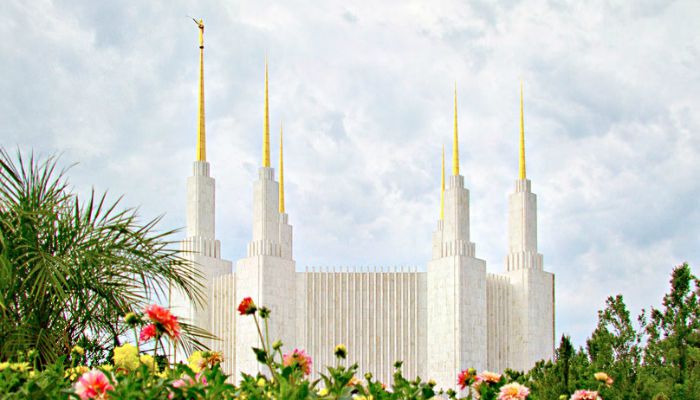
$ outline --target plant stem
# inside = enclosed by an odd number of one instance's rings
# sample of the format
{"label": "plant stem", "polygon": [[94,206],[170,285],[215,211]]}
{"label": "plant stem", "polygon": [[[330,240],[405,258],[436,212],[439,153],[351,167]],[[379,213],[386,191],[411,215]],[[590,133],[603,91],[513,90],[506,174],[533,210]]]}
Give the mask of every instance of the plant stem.
{"label": "plant stem", "polygon": [[160,339],[158,335],[157,334],[154,346],[153,355],[153,372],[155,373],[156,364],[157,356],[157,351],[159,340]]}
{"label": "plant stem", "polygon": [[134,327],[132,328],[134,333],[136,346],[137,348],[137,353],[141,352],[140,351],[140,343],[137,331],[136,326],[132,326]]}
{"label": "plant stem", "polygon": [[[253,314],[254,319],[255,323],[259,336],[261,340],[261,344],[266,355],[265,359],[265,363],[268,367],[273,377],[277,378],[276,373],[271,363],[270,358],[270,353],[268,353],[266,346],[266,342],[265,338],[262,333],[258,319],[256,314]],[[267,332],[267,323],[266,325],[266,334]]]}
{"label": "plant stem", "polygon": [[267,341],[267,348],[270,349],[269,357],[273,357],[272,350],[272,348],[270,344],[269,330],[268,325],[268,320],[266,317],[264,320],[265,330],[265,334]]}

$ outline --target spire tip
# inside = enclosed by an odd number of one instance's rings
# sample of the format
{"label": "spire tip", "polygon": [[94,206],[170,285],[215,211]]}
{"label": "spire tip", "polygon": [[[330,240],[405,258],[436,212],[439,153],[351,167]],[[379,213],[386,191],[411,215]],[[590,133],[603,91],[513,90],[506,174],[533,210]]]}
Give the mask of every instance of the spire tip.
{"label": "spire tip", "polygon": [[526,178],[525,148],[524,131],[524,121],[523,98],[523,83],[521,78],[520,85],[520,135],[519,158],[519,180],[525,180]]}

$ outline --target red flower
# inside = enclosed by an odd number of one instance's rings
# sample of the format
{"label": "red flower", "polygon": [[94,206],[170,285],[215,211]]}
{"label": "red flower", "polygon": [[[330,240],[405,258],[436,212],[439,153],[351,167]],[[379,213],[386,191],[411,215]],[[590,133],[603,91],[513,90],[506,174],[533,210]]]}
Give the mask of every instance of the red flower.
{"label": "red flower", "polygon": [[156,328],[161,331],[167,333],[170,338],[173,339],[179,338],[181,329],[176,316],[172,315],[169,310],[160,306],[154,304],[147,307],[144,312],[149,319],[154,323]]}
{"label": "red flower", "polygon": [[474,377],[470,373],[469,369],[466,369],[461,371],[458,375],[458,383],[459,387],[463,390],[464,389],[470,384],[470,380]]}
{"label": "red flower", "polygon": [[75,392],[82,400],[95,398],[102,399],[107,397],[106,392],[114,389],[107,378],[104,373],[98,370],[92,370],[83,374],[78,380],[75,385]]}
{"label": "red flower", "polygon": [[157,333],[157,329],[155,324],[150,324],[142,328],[142,329],[139,335],[139,341],[141,342],[145,342],[155,337]]}
{"label": "red flower", "polygon": [[240,315],[251,315],[255,313],[257,309],[257,308],[251,297],[245,297],[241,302],[238,307],[237,310],[239,311]]}

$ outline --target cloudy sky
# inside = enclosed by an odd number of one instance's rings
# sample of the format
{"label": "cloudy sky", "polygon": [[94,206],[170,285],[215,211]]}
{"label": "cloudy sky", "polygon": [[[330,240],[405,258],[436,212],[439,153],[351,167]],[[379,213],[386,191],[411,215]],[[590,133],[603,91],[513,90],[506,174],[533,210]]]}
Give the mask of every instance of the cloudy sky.
{"label": "cloudy sky", "polygon": [[691,1],[580,2],[550,1],[329,2],[307,1],[147,2],[9,1],[0,3],[0,137],[2,146],[48,155],[59,153],[64,166],[77,162],[68,175],[78,194],[94,189],[124,196],[124,206],[138,206],[144,219],[164,214],[162,229],[184,226],[185,182],[195,155],[196,124],[197,28],[187,15],[205,20],[208,155],[217,184],[217,231],[226,259],[241,258],[251,234],[252,184],[261,161],[264,57],[269,57],[271,123],[275,135],[284,120],[287,212],[294,227],[296,266],[425,266],[430,257],[430,239],[438,214],[441,145],[450,150],[453,84],[458,82],[461,169],[471,193],[472,239],[491,272],[501,272],[506,249],[507,199],[517,175],[518,83],[524,81],[528,175],[538,196],[540,249],[547,269],[556,274],[557,334],[568,333],[581,345],[594,327],[597,313],[608,295],[622,293],[634,312],[659,303],[673,266],[687,260],[696,270],[700,262],[700,212],[698,208],[700,161],[700,2]]}

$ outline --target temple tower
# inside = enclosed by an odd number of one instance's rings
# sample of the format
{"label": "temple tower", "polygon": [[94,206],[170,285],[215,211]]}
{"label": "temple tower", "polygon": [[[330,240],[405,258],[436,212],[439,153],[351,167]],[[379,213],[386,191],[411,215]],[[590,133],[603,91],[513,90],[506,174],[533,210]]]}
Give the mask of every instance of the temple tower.
{"label": "temple tower", "polygon": [[436,380],[438,387],[455,388],[457,372],[468,367],[473,367],[479,370],[485,368],[487,359],[486,348],[486,262],[475,257],[475,244],[470,241],[469,206],[469,192],[464,185],[464,177],[460,174],[459,165],[457,103],[457,93],[455,87],[454,102],[454,120],[452,174],[445,189],[443,180],[441,190],[441,217],[433,236],[433,256],[427,267],[427,311],[426,315],[427,343],[427,363],[425,371]]}
{"label": "temple tower", "polygon": [[210,301],[212,297],[212,289],[211,284],[215,277],[231,272],[232,265],[230,261],[221,259],[220,242],[215,236],[215,180],[210,175],[210,164],[206,159],[206,140],[204,98],[204,25],[202,20],[196,21],[199,29],[199,70],[198,101],[198,120],[196,154],[192,175],[187,180],[187,204],[186,237],[181,243],[181,248],[184,253],[184,257],[193,261],[203,278],[205,301],[201,306],[192,303],[180,292],[173,290],[170,295],[170,302],[174,312],[185,321],[208,331],[211,331],[211,312]]}
{"label": "temple tower", "polygon": [[[274,170],[270,165],[270,138],[268,88],[268,70],[266,61],[265,66],[265,82],[262,165],[258,172],[258,180],[254,183],[253,202],[253,234],[247,250],[247,257],[238,261],[235,274],[236,294],[239,300],[245,297],[251,297],[257,305],[266,305],[272,312],[269,329],[270,340],[282,339],[286,349],[294,346],[296,325],[295,312],[295,263],[292,257],[292,228],[288,223],[288,217],[284,209],[282,148],[280,147],[280,182],[275,181]],[[240,379],[240,371],[254,375],[257,371],[265,372],[252,351],[251,347],[261,347],[253,319],[248,316],[236,316],[236,379]],[[280,146],[283,140],[280,136]]]}
{"label": "temple tower", "polygon": [[515,192],[509,196],[509,249],[505,261],[506,273],[512,285],[511,307],[513,311],[510,329],[510,363],[512,369],[523,370],[531,368],[537,360],[553,358],[554,344],[554,275],[543,270],[543,256],[537,252],[537,196],[531,192],[531,182],[526,175],[523,104],[522,83],[520,89],[520,125],[519,178],[515,183]]}

